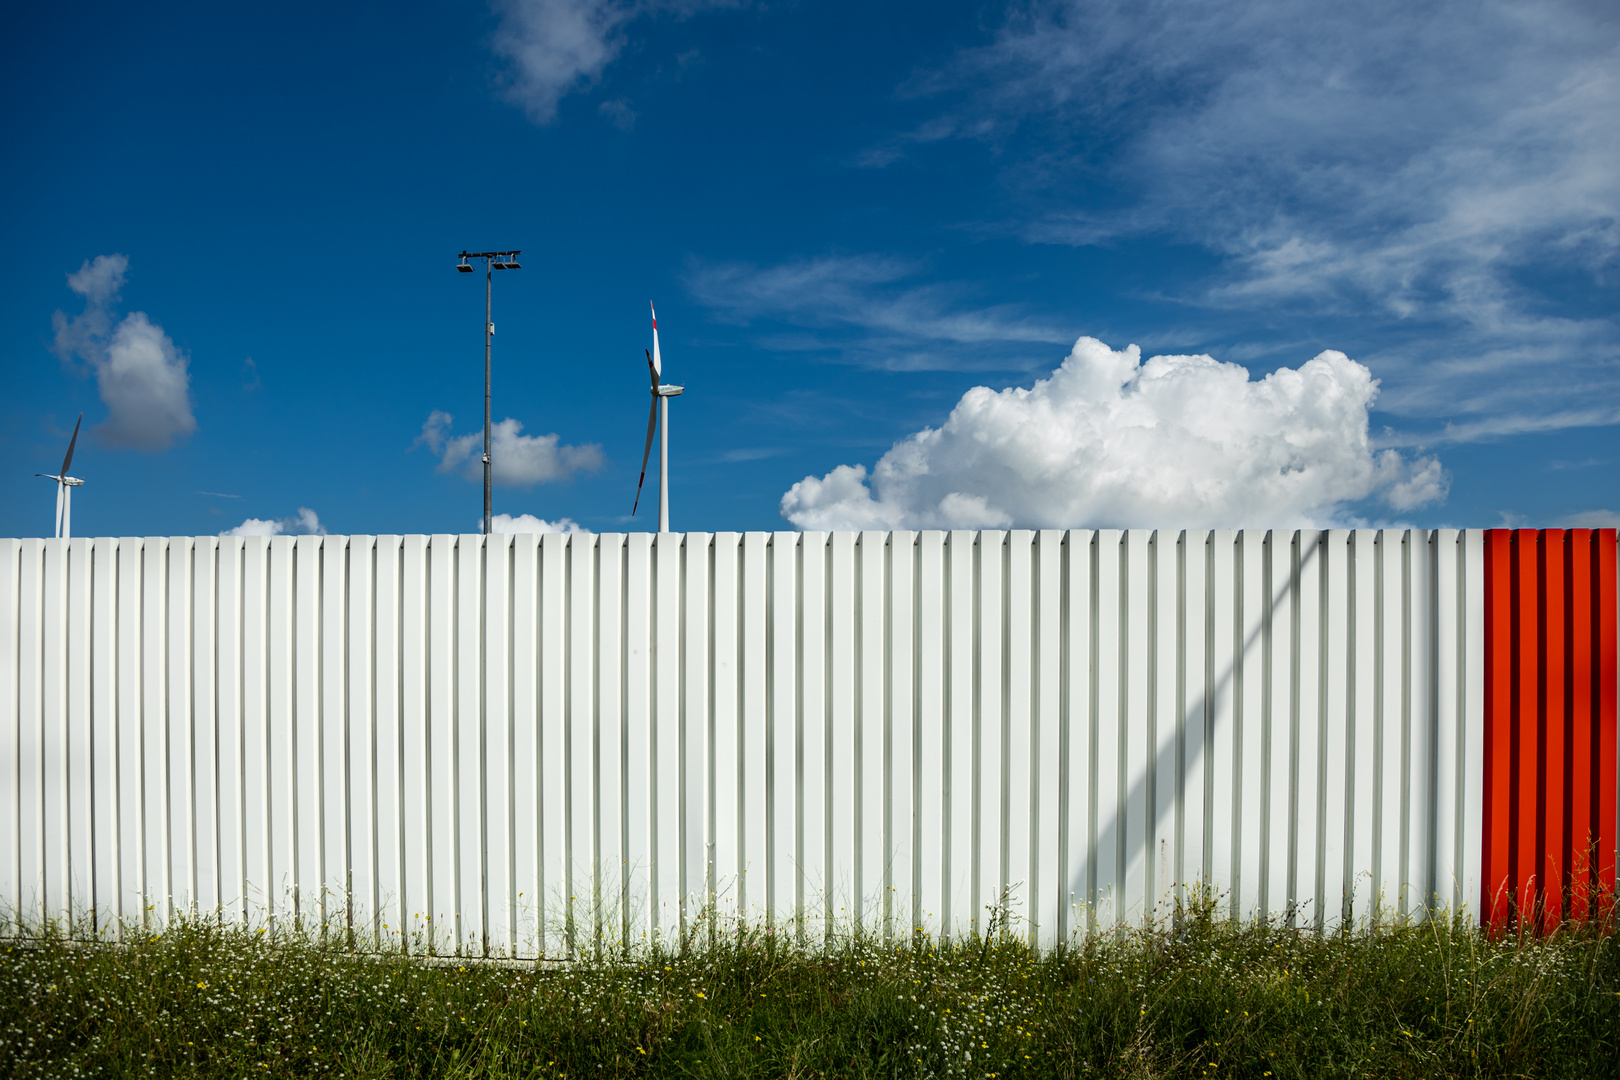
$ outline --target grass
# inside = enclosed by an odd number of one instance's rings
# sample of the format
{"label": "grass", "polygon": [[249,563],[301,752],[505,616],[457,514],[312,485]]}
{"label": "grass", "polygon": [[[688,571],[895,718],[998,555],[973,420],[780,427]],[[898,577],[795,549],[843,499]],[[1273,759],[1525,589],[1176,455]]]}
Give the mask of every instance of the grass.
{"label": "grass", "polygon": [[885,1077],[1606,1077],[1620,1074],[1620,948],[1613,934],[1574,928],[1540,937],[1489,937],[1459,919],[1333,935],[1225,921],[1206,903],[1151,929],[1096,937],[1044,954],[1007,938],[897,946],[852,935],[809,949],[762,928],[733,928],[690,947],[565,966],[446,963],[359,952],[341,935],[249,930],[192,918],[114,946],[77,941],[64,927],[0,925],[0,1075],[14,1077]]}

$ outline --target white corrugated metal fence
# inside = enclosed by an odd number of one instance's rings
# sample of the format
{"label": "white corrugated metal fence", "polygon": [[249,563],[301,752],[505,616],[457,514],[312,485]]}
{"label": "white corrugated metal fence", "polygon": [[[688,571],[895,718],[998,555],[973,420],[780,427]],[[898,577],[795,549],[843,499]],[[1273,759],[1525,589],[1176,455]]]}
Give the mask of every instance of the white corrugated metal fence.
{"label": "white corrugated metal fence", "polygon": [[1006,899],[1030,935],[1047,944],[1153,910],[1190,883],[1209,882],[1231,912],[1324,924],[1477,896],[1481,773],[1481,533],[1470,531],[1105,531],[0,540],[0,838],[0,903],[22,913],[151,923],[191,908],[241,918],[344,922],[439,949],[537,956],[676,933],[708,911],[820,932],[829,924],[890,934],[983,932],[988,908]]}

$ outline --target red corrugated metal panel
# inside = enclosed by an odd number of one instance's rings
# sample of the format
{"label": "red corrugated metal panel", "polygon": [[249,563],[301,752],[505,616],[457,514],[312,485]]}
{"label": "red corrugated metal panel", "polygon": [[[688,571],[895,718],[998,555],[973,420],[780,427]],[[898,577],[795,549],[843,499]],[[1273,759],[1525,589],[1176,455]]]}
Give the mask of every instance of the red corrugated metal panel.
{"label": "red corrugated metal panel", "polygon": [[1589,919],[1594,896],[1608,903],[1614,896],[1616,838],[1616,531],[1577,530],[1489,530],[1485,539],[1485,730],[1482,918],[1497,927],[1523,916],[1543,926],[1566,918]]}
{"label": "red corrugated metal panel", "polygon": [[1617,634],[1620,630],[1620,622],[1617,618],[1617,571],[1616,530],[1608,529],[1595,533],[1593,560],[1595,579],[1593,593],[1596,607],[1593,618],[1596,640],[1593,684],[1599,722],[1594,733],[1597,746],[1593,768],[1597,810],[1594,825],[1598,861],[1596,883],[1602,896],[1613,899],[1616,885],[1616,849],[1620,842],[1620,822],[1617,818],[1617,747]]}

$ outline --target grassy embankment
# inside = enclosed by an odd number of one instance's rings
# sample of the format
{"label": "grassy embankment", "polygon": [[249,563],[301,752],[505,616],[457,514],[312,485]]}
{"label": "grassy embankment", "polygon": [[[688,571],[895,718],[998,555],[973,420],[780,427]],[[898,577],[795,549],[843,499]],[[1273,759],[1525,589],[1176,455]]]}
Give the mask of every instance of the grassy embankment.
{"label": "grassy embankment", "polygon": [[1210,905],[1150,930],[1096,937],[1044,955],[1007,939],[896,946],[851,935],[811,949],[763,929],[707,934],[683,948],[573,965],[522,966],[429,962],[357,952],[344,935],[249,931],[193,920],[113,946],[82,944],[58,928],[19,936],[15,921],[0,930],[0,1075],[14,1077],[123,1076],[567,1077],[1159,1077],[1504,1076],[1596,1078],[1620,1074],[1620,944],[1613,935],[1580,928],[1540,938],[1490,938],[1465,923],[1435,922],[1330,936],[1220,920]]}

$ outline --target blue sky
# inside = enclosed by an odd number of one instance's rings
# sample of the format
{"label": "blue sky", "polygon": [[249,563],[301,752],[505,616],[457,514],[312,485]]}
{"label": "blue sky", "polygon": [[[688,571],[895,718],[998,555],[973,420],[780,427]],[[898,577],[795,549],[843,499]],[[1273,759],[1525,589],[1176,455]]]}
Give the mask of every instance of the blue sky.
{"label": "blue sky", "polygon": [[509,422],[497,461],[496,512],[601,531],[654,528],[656,506],[629,520],[645,424],[649,299],[658,305],[666,377],[689,388],[672,406],[673,527],[682,530],[920,526],[1620,524],[1620,11],[1604,3],[1319,3],[849,4],[471,0],[437,5],[48,5],[15,11],[0,52],[4,96],[0,292],[0,535],[49,535],[54,493],[32,473],[55,471],[80,410],[75,535],[206,534],[240,526],[344,533],[474,531],[482,488],[457,448],[482,422],[482,277],[453,272],[461,249],[522,248],[524,269],[495,277],[495,420]]}

